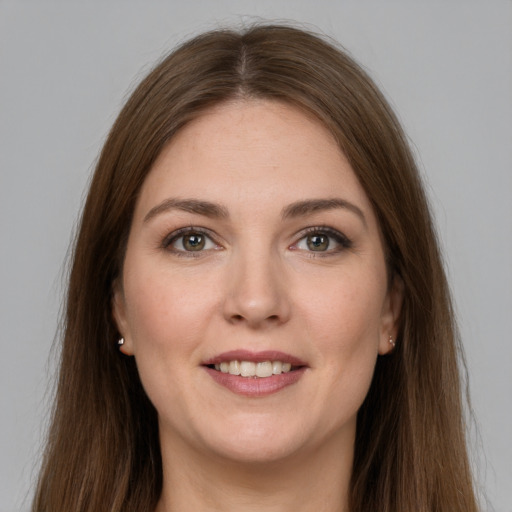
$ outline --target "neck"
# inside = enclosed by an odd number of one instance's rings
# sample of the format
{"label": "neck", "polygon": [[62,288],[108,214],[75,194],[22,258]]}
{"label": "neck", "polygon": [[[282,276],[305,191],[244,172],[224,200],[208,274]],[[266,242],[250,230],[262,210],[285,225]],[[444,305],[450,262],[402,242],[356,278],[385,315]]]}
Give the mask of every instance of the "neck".
{"label": "neck", "polygon": [[348,494],[353,458],[353,443],[345,450],[341,449],[339,440],[334,440],[319,447],[275,461],[265,462],[243,462],[230,460],[214,454],[184,452],[183,447],[162,444],[163,476],[163,490],[156,512],[173,512],[191,510],[199,512],[216,510],[226,512],[303,512],[314,510],[318,512],[348,512]]}

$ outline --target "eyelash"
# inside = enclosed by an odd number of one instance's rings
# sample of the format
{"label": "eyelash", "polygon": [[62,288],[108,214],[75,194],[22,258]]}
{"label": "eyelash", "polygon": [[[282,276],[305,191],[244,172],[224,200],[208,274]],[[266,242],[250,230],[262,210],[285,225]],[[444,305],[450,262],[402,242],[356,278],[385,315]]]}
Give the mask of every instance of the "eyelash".
{"label": "eyelash", "polygon": [[171,246],[181,238],[183,238],[187,235],[201,235],[214,244],[216,248],[220,247],[218,243],[215,240],[210,231],[203,228],[198,228],[191,226],[179,229],[169,234],[162,242],[162,248],[167,250],[179,257],[199,257],[205,252],[213,249],[209,249],[194,251],[190,251],[177,249]]}
{"label": "eyelash", "polygon": [[[323,235],[329,237],[329,246],[332,239],[339,246],[332,249],[328,247],[325,251],[304,250],[308,255],[308,257],[327,257],[341,252],[346,249],[350,249],[353,245],[352,241],[339,231],[327,226],[314,226],[304,230],[298,235],[301,237],[288,248],[294,250],[300,250],[297,245],[311,235]],[[163,249],[167,250],[179,257],[200,257],[206,252],[213,249],[203,249],[196,251],[190,251],[179,249],[172,247],[180,238],[184,238],[187,235],[200,235],[206,238],[218,248],[220,247],[212,235],[210,231],[203,228],[191,226],[179,229],[169,234],[163,241],[161,245]]]}
{"label": "eyelash", "polygon": [[308,257],[328,257],[353,247],[353,242],[342,233],[328,226],[315,226],[306,229],[300,233],[300,237],[296,243],[292,244],[291,248],[297,250],[299,243],[311,235],[323,235],[334,241],[339,246],[332,249],[330,248],[324,251],[320,251],[306,250]]}

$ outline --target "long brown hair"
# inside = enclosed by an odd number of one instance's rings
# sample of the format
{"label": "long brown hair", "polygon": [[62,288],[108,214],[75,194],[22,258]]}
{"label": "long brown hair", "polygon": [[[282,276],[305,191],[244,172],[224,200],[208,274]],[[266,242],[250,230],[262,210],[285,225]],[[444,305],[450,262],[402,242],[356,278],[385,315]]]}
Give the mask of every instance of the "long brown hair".
{"label": "long brown hair", "polygon": [[70,273],[57,395],[33,510],[38,512],[101,511],[154,510],[162,488],[162,472],[156,412],[142,388],[134,360],[119,353],[116,344],[118,333],[111,314],[112,286],[120,274],[134,207],[141,185],[163,147],[180,128],[211,106],[235,98],[267,98],[286,102],[317,117],[334,135],[368,195],[380,223],[391,276],[399,275],[405,287],[399,336],[394,354],[379,358],[371,388],[359,412],[350,500],[351,512],[473,512],[477,510],[466,447],[459,369],[459,347],[447,284],[426,199],[414,161],[396,117],[369,77],[346,53],[311,33],[286,26],[257,26],[240,32],[221,30],[205,33],[184,44],[162,61],[137,88],[120,113],[102,150],[82,215]]}

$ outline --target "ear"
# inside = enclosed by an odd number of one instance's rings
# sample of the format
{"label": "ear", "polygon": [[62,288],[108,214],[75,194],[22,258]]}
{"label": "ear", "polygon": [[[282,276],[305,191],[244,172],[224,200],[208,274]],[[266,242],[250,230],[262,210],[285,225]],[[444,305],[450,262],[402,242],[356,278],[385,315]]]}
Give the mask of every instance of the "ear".
{"label": "ear", "polygon": [[132,356],[134,354],[133,349],[133,341],[131,336],[126,314],[126,304],[122,285],[118,278],[113,285],[112,312],[116,326],[120,334],[124,339],[124,343],[120,345],[119,350],[126,355]]}
{"label": "ear", "polygon": [[399,329],[399,324],[404,294],[404,285],[400,276],[395,275],[387,293],[383,308],[381,320],[381,327],[379,345],[379,354],[384,355],[390,353],[394,348]]}

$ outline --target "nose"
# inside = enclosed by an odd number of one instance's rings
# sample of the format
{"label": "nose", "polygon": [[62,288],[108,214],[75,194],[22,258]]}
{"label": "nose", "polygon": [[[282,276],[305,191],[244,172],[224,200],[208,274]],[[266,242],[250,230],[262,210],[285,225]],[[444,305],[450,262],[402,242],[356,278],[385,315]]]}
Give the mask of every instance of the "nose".
{"label": "nose", "polygon": [[289,290],[286,284],[285,273],[278,256],[273,255],[270,250],[267,254],[251,255],[245,253],[236,255],[229,270],[229,280],[224,305],[224,316],[227,321],[233,324],[242,323],[253,329],[259,329],[286,323],[289,319],[291,310],[289,296]]}

